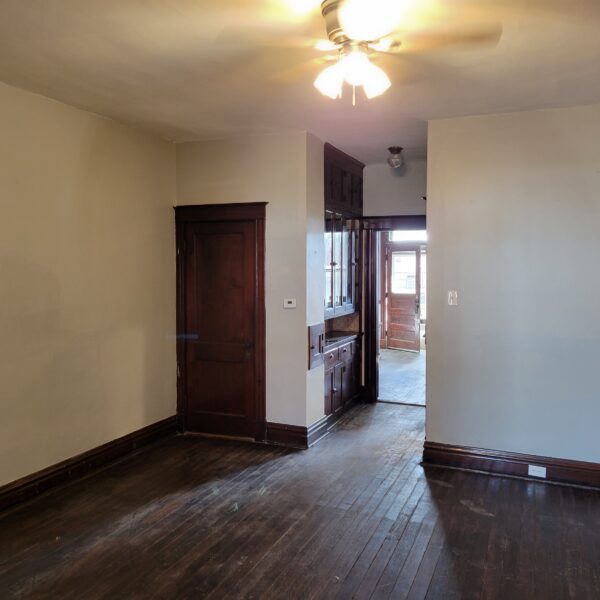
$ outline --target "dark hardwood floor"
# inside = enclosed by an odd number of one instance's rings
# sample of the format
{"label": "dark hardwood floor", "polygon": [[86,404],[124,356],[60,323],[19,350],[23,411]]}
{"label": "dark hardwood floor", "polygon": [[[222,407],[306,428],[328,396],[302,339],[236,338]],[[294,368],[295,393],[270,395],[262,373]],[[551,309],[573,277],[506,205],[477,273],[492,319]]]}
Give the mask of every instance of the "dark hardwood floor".
{"label": "dark hardwood floor", "polygon": [[343,418],[335,431],[309,451],[293,451],[258,445],[184,437],[165,440],[131,458],[83,480],[47,494],[0,517],[0,598],[78,599],[161,598],[261,599],[356,598],[472,598],[523,599],[600,598],[600,492],[578,489],[420,466],[425,416],[424,408],[382,404],[355,408]]}

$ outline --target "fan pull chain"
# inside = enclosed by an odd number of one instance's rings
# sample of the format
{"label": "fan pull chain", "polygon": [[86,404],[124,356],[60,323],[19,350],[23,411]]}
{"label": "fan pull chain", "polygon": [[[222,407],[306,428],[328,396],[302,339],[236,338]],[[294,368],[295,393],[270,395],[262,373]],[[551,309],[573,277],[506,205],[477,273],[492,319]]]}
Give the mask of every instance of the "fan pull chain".
{"label": "fan pull chain", "polygon": [[353,84],[352,88],[353,90],[353,94],[352,103],[353,107],[357,106],[356,105],[356,88]]}

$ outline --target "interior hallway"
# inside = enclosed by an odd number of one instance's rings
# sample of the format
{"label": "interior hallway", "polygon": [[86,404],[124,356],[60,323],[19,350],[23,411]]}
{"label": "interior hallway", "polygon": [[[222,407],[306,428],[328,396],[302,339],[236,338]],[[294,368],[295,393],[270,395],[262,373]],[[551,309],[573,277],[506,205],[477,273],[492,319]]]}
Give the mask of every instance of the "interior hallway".
{"label": "interior hallway", "polygon": [[598,530],[600,526],[600,492],[435,468],[420,467],[425,415],[422,408],[381,404],[354,408],[330,435],[309,451],[293,451],[281,448],[194,437],[173,437],[97,474],[41,497],[0,517],[0,586],[3,598],[103,598],[321,599],[340,598],[510,598],[517,599],[584,598],[600,597]]}
{"label": "interior hallway", "polygon": [[419,353],[399,350],[381,349],[379,359],[379,399],[383,401],[426,406],[425,383],[426,351],[422,349]]}

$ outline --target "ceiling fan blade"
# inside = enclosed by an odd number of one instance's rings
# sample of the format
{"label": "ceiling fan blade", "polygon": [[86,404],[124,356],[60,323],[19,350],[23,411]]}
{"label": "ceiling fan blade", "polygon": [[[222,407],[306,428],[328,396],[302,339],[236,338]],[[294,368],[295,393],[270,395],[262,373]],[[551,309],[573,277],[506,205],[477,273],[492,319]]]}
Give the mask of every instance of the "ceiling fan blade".
{"label": "ceiling fan blade", "polygon": [[388,50],[379,50],[392,54],[421,53],[440,49],[479,46],[494,46],[500,41],[502,34],[502,25],[492,26],[459,31],[422,31],[400,32]]}
{"label": "ceiling fan blade", "polygon": [[552,16],[564,16],[572,18],[595,15],[600,17],[600,3],[596,0],[488,0],[455,0],[451,9],[458,13],[493,16],[497,17],[503,14],[534,14]]}

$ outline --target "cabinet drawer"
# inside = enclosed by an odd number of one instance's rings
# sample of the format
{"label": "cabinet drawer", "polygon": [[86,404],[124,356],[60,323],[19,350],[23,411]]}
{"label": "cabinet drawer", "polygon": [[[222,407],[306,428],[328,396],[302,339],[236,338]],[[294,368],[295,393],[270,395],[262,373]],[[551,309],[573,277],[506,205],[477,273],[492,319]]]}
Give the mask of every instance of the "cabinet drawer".
{"label": "cabinet drawer", "polygon": [[332,349],[334,350],[325,351],[324,357],[325,365],[326,370],[333,367],[340,361],[339,348]]}
{"label": "cabinet drawer", "polygon": [[351,360],[354,354],[355,350],[355,342],[351,342],[340,347],[339,354],[340,360],[345,362]]}

